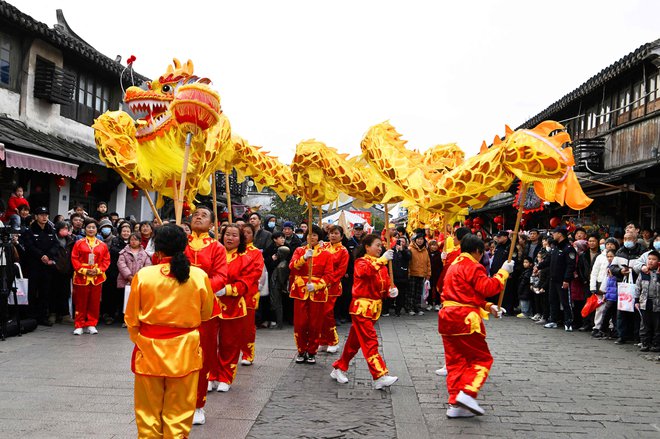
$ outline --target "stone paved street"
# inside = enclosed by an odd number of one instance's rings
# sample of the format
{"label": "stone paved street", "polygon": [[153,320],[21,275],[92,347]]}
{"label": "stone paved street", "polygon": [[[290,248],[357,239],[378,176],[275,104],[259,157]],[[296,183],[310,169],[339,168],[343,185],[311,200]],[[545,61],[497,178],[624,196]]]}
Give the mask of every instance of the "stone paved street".
{"label": "stone paved street", "polygon": [[[495,358],[492,374],[479,396],[487,416],[465,420],[448,420],[445,416],[446,391],[443,380],[432,373],[442,362],[442,347],[436,330],[437,316],[433,313],[420,317],[382,317],[379,323],[382,349],[391,373],[399,376],[399,380],[389,391],[371,391],[371,379],[362,356],[358,355],[349,372],[350,383],[341,386],[328,377],[335,355],[319,354],[316,366],[295,365],[292,330],[258,330],[256,364],[250,367],[239,367],[238,377],[229,394],[209,393],[206,425],[194,427],[191,438],[352,438],[361,437],[388,438],[498,437],[507,438],[660,438],[660,363],[653,354],[641,354],[632,345],[616,346],[611,341],[591,339],[588,334],[544,329],[529,322],[510,317],[488,322],[489,342]],[[132,347],[123,328],[101,326],[99,336],[72,336],[68,327],[58,325],[0,343],[0,438],[128,438],[136,436],[132,402],[132,378],[128,364]],[[339,328],[344,340],[349,325]]]}

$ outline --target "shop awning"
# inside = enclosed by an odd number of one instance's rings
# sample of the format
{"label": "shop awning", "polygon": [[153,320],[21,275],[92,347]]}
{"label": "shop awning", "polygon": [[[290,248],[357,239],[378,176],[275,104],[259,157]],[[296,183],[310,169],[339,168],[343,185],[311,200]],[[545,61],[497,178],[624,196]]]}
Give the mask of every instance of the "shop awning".
{"label": "shop awning", "polygon": [[25,153],[2,148],[4,158],[6,161],[6,166],[10,168],[15,168],[24,169],[47,173],[68,177],[76,179],[78,171],[78,165],[47,158],[40,157],[30,154]]}

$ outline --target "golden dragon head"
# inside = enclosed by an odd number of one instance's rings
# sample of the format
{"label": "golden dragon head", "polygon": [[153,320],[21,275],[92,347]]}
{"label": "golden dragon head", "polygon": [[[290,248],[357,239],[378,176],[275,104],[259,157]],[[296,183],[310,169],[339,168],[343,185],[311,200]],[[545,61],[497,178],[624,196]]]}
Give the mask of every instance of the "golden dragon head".
{"label": "golden dragon head", "polygon": [[132,85],[126,90],[124,101],[138,118],[135,122],[136,126],[136,138],[139,143],[151,140],[159,136],[176,124],[171,111],[170,106],[174,100],[177,93],[183,85],[189,87],[193,84],[209,84],[210,80],[206,78],[200,78],[193,75],[194,65],[189,59],[184,65],[174,57],[172,65],[168,66],[165,74],[153,81],[147,82],[147,90]]}
{"label": "golden dragon head", "polygon": [[566,204],[573,209],[581,210],[587,207],[592,201],[583,191],[578,181],[573,168],[575,164],[572,148],[568,146],[572,140],[562,124],[552,121],[544,121],[532,129],[521,129],[514,132],[507,127],[506,137],[504,141],[496,137],[493,147],[503,146],[504,166],[524,183],[533,183],[535,191],[540,197],[546,201]]}

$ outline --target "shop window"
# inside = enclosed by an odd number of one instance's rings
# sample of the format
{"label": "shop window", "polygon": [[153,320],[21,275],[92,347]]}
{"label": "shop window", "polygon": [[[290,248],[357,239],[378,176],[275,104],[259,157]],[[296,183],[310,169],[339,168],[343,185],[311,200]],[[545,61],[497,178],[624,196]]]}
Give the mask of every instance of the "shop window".
{"label": "shop window", "polygon": [[19,72],[20,57],[19,50],[19,45],[15,39],[8,35],[0,33],[0,87],[16,90],[18,82],[17,79]]}

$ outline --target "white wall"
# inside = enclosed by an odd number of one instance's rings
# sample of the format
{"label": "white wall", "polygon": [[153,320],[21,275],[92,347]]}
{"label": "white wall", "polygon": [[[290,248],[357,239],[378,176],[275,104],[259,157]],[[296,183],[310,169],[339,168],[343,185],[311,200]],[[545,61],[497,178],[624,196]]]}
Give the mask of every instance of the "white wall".
{"label": "white wall", "polygon": [[0,113],[6,114],[10,117],[15,119],[19,119],[19,107],[20,97],[19,93],[3,88],[0,88]]}

